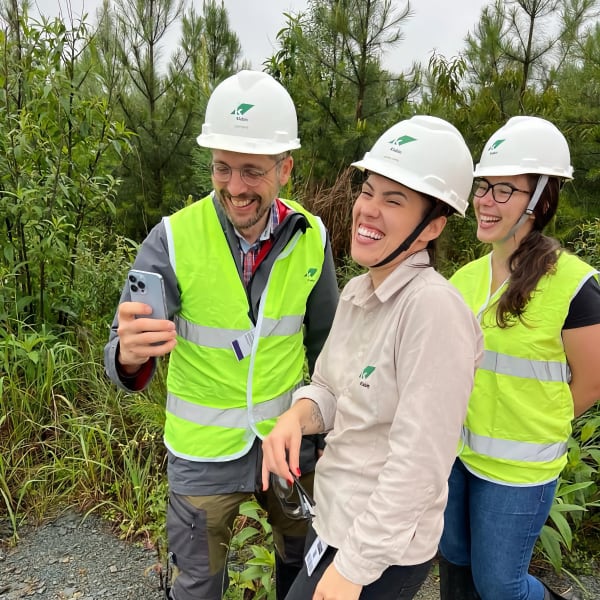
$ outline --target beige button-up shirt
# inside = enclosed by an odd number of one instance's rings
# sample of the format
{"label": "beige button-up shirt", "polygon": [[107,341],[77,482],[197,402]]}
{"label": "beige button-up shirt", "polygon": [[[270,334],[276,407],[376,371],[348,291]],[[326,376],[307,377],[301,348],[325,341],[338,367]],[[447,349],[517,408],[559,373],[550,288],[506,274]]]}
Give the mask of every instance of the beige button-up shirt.
{"label": "beige button-up shirt", "polygon": [[476,367],[483,354],[482,334],[475,318],[453,286],[428,265],[428,254],[424,250],[408,258],[375,289],[368,273],[351,280],[342,293],[330,335],[318,359],[311,384],[296,391],[294,400],[307,396],[318,404],[328,431],[326,451],[317,464],[315,487],[316,515],[313,527],[326,543],[339,549],[334,561],[339,572],[350,581],[364,585],[374,582],[388,566],[420,564],[434,557],[443,527],[443,513],[447,498],[447,480],[455,457]]}

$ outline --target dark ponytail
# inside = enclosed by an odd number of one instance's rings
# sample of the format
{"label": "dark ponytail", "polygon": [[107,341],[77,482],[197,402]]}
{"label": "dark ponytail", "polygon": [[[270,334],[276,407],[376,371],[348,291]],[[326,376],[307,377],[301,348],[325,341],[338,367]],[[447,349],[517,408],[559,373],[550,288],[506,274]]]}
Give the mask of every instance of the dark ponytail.
{"label": "dark ponytail", "polygon": [[[533,228],[523,240],[509,258],[509,269],[510,275],[508,287],[502,295],[497,304],[496,319],[498,326],[502,328],[508,327],[517,319],[521,319],[533,292],[541,278],[555,269],[561,247],[558,241],[541,233],[556,213],[561,183],[558,178],[551,177],[546,185],[534,210],[534,221]],[[538,175],[529,175],[531,189],[535,189],[538,179]]]}

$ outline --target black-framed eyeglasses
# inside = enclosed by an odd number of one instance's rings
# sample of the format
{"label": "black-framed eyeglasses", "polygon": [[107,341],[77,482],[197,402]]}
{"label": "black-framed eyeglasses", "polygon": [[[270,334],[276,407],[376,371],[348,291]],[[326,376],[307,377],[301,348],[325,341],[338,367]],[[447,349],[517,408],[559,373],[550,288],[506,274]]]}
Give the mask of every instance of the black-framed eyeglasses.
{"label": "black-framed eyeglasses", "polygon": [[503,182],[492,184],[485,178],[478,178],[474,180],[472,191],[475,196],[480,198],[485,196],[491,188],[493,200],[497,203],[506,203],[511,197],[513,193],[518,192],[528,194],[532,193],[528,190],[522,190],[515,187],[508,183]]}
{"label": "black-framed eyeglasses", "polygon": [[235,168],[220,162],[213,162],[210,166],[211,173],[215,180],[220,183],[226,183],[230,181],[233,171],[239,171],[241,180],[247,185],[253,187],[259,185],[266,175],[275,168],[286,158],[284,157],[276,161],[272,166],[265,170],[252,167]]}
{"label": "black-framed eyeglasses", "polygon": [[293,484],[291,485],[283,478],[271,472],[270,479],[270,484],[274,493],[278,499],[285,515],[294,520],[311,520],[314,516],[314,502],[312,498],[304,488],[296,476],[292,474]]}

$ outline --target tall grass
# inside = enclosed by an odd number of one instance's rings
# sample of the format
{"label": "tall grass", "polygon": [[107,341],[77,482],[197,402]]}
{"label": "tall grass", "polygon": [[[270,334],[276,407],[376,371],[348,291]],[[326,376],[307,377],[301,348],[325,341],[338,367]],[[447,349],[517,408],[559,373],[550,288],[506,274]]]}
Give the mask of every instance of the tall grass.
{"label": "tall grass", "polygon": [[155,517],[162,509],[166,487],[163,475],[164,451],[161,439],[162,417],[160,408],[152,407],[153,395],[144,395],[143,400],[151,407],[146,411],[140,409],[142,398],[133,398],[118,391],[106,379],[99,358],[103,344],[78,349],[65,334],[61,336],[13,322],[13,331],[0,341],[0,356],[3,362],[0,434],[0,487],[3,505],[10,520],[14,536],[18,536],[18,526],[25,519],[36,522],[69,505],[85,511],[95,510],[112,519],[126,536],[155,533],[156,527]]}

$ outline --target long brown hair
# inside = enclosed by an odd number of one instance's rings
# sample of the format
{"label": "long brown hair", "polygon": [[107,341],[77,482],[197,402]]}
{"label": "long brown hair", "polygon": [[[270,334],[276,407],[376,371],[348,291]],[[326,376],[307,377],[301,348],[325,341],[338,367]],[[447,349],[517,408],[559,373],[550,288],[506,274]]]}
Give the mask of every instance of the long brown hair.
{"label": "long brown hair", "polygon": [[[508,286],[498,301],[496,312],[496,320],[499,327],[504,328],[514,324],[516,319],[521,319],[533,292],[541,278],[545,275],[554,271],[559,256],[560,244],[557,240],[542,233],[545,226],[549,223],[556,213],[561,185],[561,181],[555,177],[550,177],[534,210],[534,223],[532,229],[519,245],[509,258],[509,267],[510,277]],[[535,189],[539,175],[528,175],[531,189]]]}

